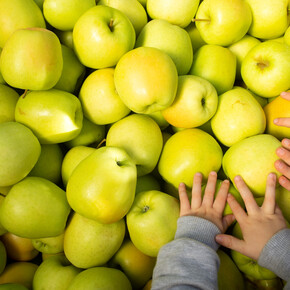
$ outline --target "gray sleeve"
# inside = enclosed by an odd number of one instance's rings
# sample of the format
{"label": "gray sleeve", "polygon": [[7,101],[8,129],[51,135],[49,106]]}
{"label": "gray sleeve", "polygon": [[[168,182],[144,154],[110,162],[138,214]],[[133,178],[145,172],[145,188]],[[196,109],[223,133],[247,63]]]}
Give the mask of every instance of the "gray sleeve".
{"label": "gray sleeve", "polygon": [[161,289],[176,289],[180,290],[191,289],[218,289],[217,275],[219,266],[219,258],[216,252],[218,245],[215,241],[215,236],[221,233],[217,226],[207,220],[198,217],[188,216],[178,218],[178,224],[175,239],[161,248],[158,255],[156,265],[154,269],[152,283],[152,290]]}

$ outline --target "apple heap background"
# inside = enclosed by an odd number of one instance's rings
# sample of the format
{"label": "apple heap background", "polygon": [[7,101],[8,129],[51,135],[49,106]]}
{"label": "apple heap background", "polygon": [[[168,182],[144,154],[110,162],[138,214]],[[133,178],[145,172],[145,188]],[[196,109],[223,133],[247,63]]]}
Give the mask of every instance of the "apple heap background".
{"label": "apple heap background", "polygon": [[[190,194],[194,173],[202,172],[205,184],[209,171],[216,170],[220,180],[240,174],[253,192],[259,205],[263,202],[267,173],[276,171],[273,164],[278,158],[275,152],[284,137],[290,138],[290,129],[274,126],[273,119],[279,117],[290,117],[290,103],[278,96],[290,88],[290,49],[289,4],[288,0],[232,0],[189,0],[185,1],[159,0],[0,0],[0,262],[0,289],[6,289],[4,283],[13,283],[9,289],[138,289],[150,289],[152,273],[159,249],[174,238],[179,211],[177,184],[184,181]],[[221,264],[218,278],[220,289],[282,289],[283,281],[254,261],[234,251],[218,249]],[[286,219],[290,222],[290,192],[277,186],[277,201]],[[236,223],[227,231],[241,238],[240,227]],[[230,191],[243,206],[239,193],[232,183]],[[228,204],[223,214],[232,213]]]}

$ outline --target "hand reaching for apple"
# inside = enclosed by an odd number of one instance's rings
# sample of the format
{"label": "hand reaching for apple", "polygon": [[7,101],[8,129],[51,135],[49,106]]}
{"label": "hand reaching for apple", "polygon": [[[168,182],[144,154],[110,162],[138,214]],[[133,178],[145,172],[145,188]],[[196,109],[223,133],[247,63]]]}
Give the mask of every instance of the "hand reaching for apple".
{"label": "hand reaching for apple", "polygon": [[228,180],[224,180],[221,185],[220,189],[215,199],[214,198],[215,191],[216,189],[217,173],[213,171],[209,175],[208,181],[206,186],[204,195],[202,200],[202,173],[196,173],[194,177],[192,190],[192,194],[191,205],[186,192],[185,183],[180,183],[179,187],[180,209],[180,216],[195,216],[203,218],[208,220],[215,224],[221,231],[223,234],[234,220],[234,215],[227,215],[223,217],[223,213],[226,202],[227,197],[230,184]]}
{"label": "hand reaching for apple", "polygon": [[248,188],[243,179],[239,176],[235,176],[235,183],[244,201],[246,207],[247,213],[244,210],[231,194],[228,196],[227,200],[240,227],[243,235],[243,241],[230,235],[221,234],[216,236],[216,241],[223,246],[239,252],[257,261],[263,248],[273,235],[285,228],[287,228],[286,222],[279,207],[278,206],[275,201],[275,195],[276,175],[273,173],[269,173],[267,180],[267,184],[264,202],[261,207],[258,206],[251,192]]}
{"label": "hand reaching for apple", "polygon": [[[276,154],[282,159],[276,161],[275,164],[276,169],[283,174],[279,179],[279,183],[285,188],[290,191],[290,139],[286,138],[282,140],[282,145],[283,147],[277,149]],[[277,118],[274,120],[274,124],[290,128],[290,118]],[[290,92],[282,92],[280,96],[285,99],[286,99],[290,102]]]}

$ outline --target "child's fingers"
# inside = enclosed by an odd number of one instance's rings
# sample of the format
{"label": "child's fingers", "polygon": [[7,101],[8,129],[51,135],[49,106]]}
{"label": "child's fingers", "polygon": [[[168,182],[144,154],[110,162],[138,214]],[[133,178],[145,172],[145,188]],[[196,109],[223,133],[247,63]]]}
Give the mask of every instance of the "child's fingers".
{"label": "child's fingers", "polygon": [[290,118],[275,118],[277,119],[273,119],[275,120],[273,121],[275,125],[280,126],[286,127],[290,128]]}
{"label": "child's fingers", "polygon": [[210,172],[205,190],[205,191],[203,199],[202,204],[207,207],[212,207],[213,203],[216,186],[217,177],[217,173],[213,171],[211,172]]}
{"label": "child's fingers", "polygon": [[201,191],[202,179],[202,174],[200,173],[196,173],[194,177],[192,191],[191,207],[194,209],[199,208],[201,205],[201,195],[202,189]]}
{"label": "child's fingers", "polygon": [[290,139],[284,138],[281,142],[283,147],[289,150],[290,150]]}
{"label": "child's fingers", "polygon": [[281,158],[287,165],[290,165],[290,150],[287,149],[282,147],[279,147],[276,151],[277,156]]}
{"label": "child's fingers", "polygon": [[239,203],[236,200],[231,194],[228,194],[227,202],[228,202],[231,209],[236,219],[240,224],[248,217],[246,213]]}
{"label": "child's fingers", "polygon": [[265,197],[262,206],[263,211],[267,214],[274,214],[275,210],[275,206],[276,204],[275,200],[276,188],[276,176],[274,173],[270,173],[267,178],[267,184],[266,188]]}
{"label": "child's fingers", "polygon": [[290,180],[285,177],[286,176],[283,176],[279,177],[279,184],[286,189],[290,191]]}
{"label": "child's fingers", "polygon": [[276,169],[286,177],[289,179],[290,179],[290,166],[289,166],[283,161],[279,159],[280,160],[276,160],[274,164]]}
{"label": "child's fingers", "polygon": [[244,241],[230,235],[222,234],[220,234],[215,237],[215,238],[217,242],[218,243],[223,246],[228,248],[239,252],[243,254],[245,253],[245,243]]}
{"label": "child's fingers", "polygon": [[187,194],[185,185],[184,183],[180,183],[179,186],[179,190],[180,208],[180,216],[187,213],[190,209],[190,205]]}
{"label": "child's fingers", "polygon": [[230,185],[229,180],[224,180],[222,183],[217,195],[214,202],[213,207],[214,208],[219,212],[222,213],[224,209],[226,203],[229,187]]}
{"label": "child's fingers", "polygon": [[229,215],[224,216],[222,220],[223,226],[224,233],[228,228],[235,220],[235,216],[233,214],[229,214]]}
{"label": "child's fingers", "polygon": [[290,101],[290,92],[282,92],[280,95],[281,97],[285,99]]}

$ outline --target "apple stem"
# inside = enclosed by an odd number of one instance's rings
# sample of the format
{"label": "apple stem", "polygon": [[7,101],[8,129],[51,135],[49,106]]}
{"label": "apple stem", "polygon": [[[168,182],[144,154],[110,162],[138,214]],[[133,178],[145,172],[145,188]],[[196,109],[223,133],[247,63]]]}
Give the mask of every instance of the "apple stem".
{"label": "apple stem", "polygon": [[110,30],[113,31],[113,27],[114,19],[111,18],[110,20],[109,27]]}
{"label": "apple stem", "polygon": [[27,88],[22,95],[21,97],[24,99],[28,91]]}
{"label": "apple stem", "polygon": [[106,139],[104,139],[97,145],[96,149],[100,148],[102,144],[106,142]]}
{"label": "apple stem", "polygon": [[194,18],[193,17],[192,22],[201,21],[205,21],[210,22],[210,19],[198,19]]}

